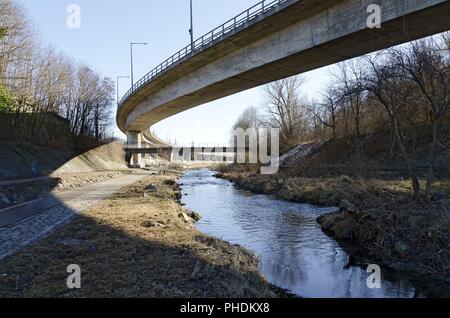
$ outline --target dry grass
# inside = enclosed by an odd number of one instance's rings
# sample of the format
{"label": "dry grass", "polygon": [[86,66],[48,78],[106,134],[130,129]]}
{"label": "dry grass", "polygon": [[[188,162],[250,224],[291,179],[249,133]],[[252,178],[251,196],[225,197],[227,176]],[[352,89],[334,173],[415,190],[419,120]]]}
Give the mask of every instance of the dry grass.
{"label": "dry grass", "polygon": [[297,202],[305,202],[327,206],[337,206],[344,199],[355,205],[360,213],[335,212],[318,219],[324,230],[339,241],[352,248],[352,253],[356,251],[359,255],[404,272],[408,272],[413,276],[427,279],[431,277],[443,282],[444,293],[450,293],[450,216],[449,212],[450,202],[450,179],[434,181],[433,190],[443,195],[441,199],[430,204],[418,203],[413,199],[411,185],[408,180],[398,179],[387,180],[346,176],[313,178],[291,177],[281,174],[269,177],[232,170],[222,174],[247,190],[273,194],[280,198]]}
{"label": "dry grass", "polygon": [[[46,239],[28,247],[20,253],[0,262],[0,297],[271,297],[275,296],[258,271],[259,262],[252,254],[240,247],[203,235],[178,215],[183,209],[174,200],[177,196],[177,186],[166,180],[176,177],[164,176],[154,176],[146,179],[125,190],[121,191],[87,211],[81,216]],[[66,269],[69,264],[77,264],[81,266],[82,274],[82,288],[78,290],[69,290],[66,286]],[[158,187],[158,191],[144,195],[145,187],[151,183]]]}
{"label": "dry grass", "polygon": [[[247,172],[240,170],[228,170],[219,171],[219,175],[237,183],[238,185],[251,191],[274,194],[279,198],[299,202],[306,202],[320,205],[331,206],[335,206],[339,205],[340,201],[346,199],[361,208],[375,205],[387,198],[398,199],[412,199],[412,187],[409,180],[400,178],[394,179],[381,179],[362,177],[350,177],[345,175],[334,177],[316,177],[312,178],[300,177],[294,177],[284,174],[280,174],[272,176],[265,176],[257,174],[253,172]],[[440,192],[445,196],[446,202],[450,205],[450,179],[436,180],[433,184],[434,191]]]}

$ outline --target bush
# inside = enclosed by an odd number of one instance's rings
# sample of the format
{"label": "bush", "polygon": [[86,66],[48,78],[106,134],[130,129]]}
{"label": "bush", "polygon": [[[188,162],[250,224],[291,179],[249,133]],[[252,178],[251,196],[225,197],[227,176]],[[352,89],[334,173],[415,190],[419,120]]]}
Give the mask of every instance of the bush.
{"label": "bush", "polygon": [[0,84],[0,111],[1,113],[12,112],[14,109],[14,99],[13,97],[4,86]]}

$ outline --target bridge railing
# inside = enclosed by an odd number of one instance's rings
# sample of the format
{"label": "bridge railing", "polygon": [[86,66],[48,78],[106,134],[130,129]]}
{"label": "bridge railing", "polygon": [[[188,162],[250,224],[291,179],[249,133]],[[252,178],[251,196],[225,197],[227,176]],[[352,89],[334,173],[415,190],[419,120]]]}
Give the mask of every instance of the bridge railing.
{"label": "bridge railing", "polygon": [[225,148],[231,148],[234,146],[224,145],[215,145],[209,144],[195,145],[172,145],[174,146],[161,145],[141,144],[142,145],[134,144],[123,144],[122,147],[126,150],[150,149],[173,149],[194,148]]}
{"label": "bridge railing", "polygon": [[199,38],[164,61],[136,82],[133,86],[124,96],[119,103],[119,107],[135,92],[152,80],[164,73],[175,65],[186,58],[191,56],[208,46],[213,42],[232,32],[233,32],[243,25],[274,9],[289,0],[264,0],[253,6],[209,32]]}

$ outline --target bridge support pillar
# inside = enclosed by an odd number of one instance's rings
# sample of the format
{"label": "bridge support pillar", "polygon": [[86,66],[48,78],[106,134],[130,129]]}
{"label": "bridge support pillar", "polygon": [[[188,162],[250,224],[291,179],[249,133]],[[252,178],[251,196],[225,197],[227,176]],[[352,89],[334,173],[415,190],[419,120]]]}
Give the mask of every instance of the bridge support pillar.
{"label": "bridge support pillar", "polygon": [[[134,131],[131,131],[127,132],[127,144],[137,148],[141,148],[142,144],[142,136],[141,132]],[[137,153],[133,153],[131,157],[130,164],[129,163],[130,168],[142,168],[142,155]]]}

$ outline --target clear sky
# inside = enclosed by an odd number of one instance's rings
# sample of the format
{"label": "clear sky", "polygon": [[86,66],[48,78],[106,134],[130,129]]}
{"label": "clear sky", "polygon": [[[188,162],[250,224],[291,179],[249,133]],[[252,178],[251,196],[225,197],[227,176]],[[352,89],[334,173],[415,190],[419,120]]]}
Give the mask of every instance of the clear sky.
{"label": "clear sky", "polygon": [[[151,70],[155,66],[189,43],[189,0],[18,0],[26,9],[44,44],[50,44],[81,62],[86,63],[105,76],[111,77],[115,81],[118,75],[130,75],[130,59],[129,42],[149,42],[148,46],[135,47],[134,61],[135,81]],[[262,88],[255,88],[190,110],[165,120],[152,128],[162,139],[176,140],[180,144],[189,144],[193,141],[200,144],[227,144],[233,122],[248,105],[263,107],[264,101]],[[197,38],[260,0],[194,0],[194,30]],[[327,80],[328,70],[326,68],[305,74],[308,80],[304,91],[311,97],[318,94]],[[68,29],[66,22],[69,15],[66,10],[70,4],[78,4],[81,9],[81,29]],[[120,95],[124,94],[131,86],[129,80],[123,78],[120,82]],[[124,136],[117,130],[117,136]]]}

